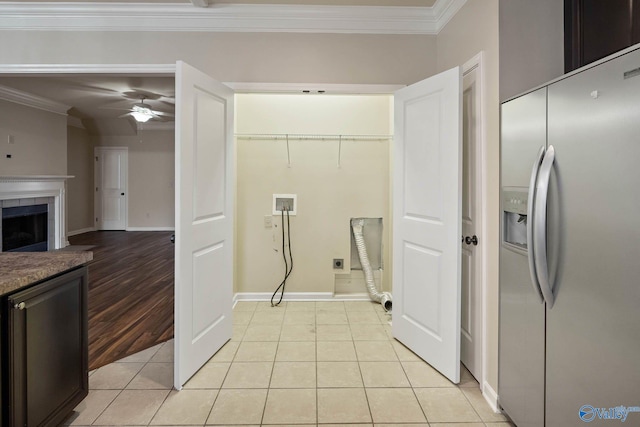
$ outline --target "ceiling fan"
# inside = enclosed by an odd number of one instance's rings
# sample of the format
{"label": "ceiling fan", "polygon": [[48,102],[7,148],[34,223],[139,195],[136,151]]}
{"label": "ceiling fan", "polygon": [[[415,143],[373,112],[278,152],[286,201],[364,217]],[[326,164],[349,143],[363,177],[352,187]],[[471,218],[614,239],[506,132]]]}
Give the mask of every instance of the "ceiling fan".
{"label": "ceiling fan", "polygon": [[118,117],[122,118],[130,116],[134,118],[138,123],[145,123],[150,120],[168,121],[173,119],[174,114],[152,109],[150,105],[144,103],[146,96],[142,95],[140,98],[140,102],[135,104],[130,108],[128,112]]}

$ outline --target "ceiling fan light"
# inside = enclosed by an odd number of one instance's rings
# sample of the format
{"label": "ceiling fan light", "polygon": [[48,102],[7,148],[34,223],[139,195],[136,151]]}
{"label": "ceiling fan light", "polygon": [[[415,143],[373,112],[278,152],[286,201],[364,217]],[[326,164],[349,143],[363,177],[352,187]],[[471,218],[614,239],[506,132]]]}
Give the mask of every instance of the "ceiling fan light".
{"label": "ceiling fan light", "polygon": [[132,111],[131,114],[137,122],[144,123],[148,121],[152,118],[152,115],[142,112],[136,111]]}

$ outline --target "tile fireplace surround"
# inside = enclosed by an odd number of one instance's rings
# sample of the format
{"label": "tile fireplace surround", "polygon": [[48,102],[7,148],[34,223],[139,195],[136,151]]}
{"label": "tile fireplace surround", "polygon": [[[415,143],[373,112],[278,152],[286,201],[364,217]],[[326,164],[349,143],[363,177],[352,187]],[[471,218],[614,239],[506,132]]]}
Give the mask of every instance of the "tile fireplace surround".
{"label": "tile fireplace surround", "polygon": [[49,250],[67,247],[65,210],[66,200],[66,180],[74,176],[32,175],[34,176],[0,176],[0,208],[6,207],[23,206],[42,204],[48,204],[49,220],[49,234],[48,238],[49,244]]}

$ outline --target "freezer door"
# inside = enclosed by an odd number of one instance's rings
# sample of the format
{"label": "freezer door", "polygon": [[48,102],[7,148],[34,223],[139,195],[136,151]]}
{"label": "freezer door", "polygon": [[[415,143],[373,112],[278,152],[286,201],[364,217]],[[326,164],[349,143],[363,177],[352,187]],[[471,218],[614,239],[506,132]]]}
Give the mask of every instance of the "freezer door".
{"label": "freezer door", "polygon": [[525,188],[529,186],[531,167],[536,160],[540,148],[546,145],[546,87],[502,104],[501,113],[501,187],[520,187]]}
{"label": "freezer door", "polygon": [[[546,87],[506,103],[502,105],[501,145],[501,176],[502,186],[501,209],[500,288],[499,347],[499,382],[498,387],[499,403],[509,417],[520,427],[542,427],[544,423],[544,341],[545,311],[538,294],[532,285],[527,256],[527,242],[518,241],[519,246],[504,241],[511,240],[505,236],[505,226],[510,217],[504,211],[513,210],[509,205],[519,192],[522,196],[519,200],[527,200],[526,196],[533,165],[537,161],[540,148],[546,145]],[[523,206],[522,214],[528,210]]]}
{"label": "freezer door", "polygon": [[525,255],[517,253],[502,246],[500,254],[500,289],[499,382],[498,386],[499,404],[518,427],[543,427],[544,421],[544,304],[540,303],[530,284],[527,259]]}
{"label": "freezer door", "polygon": [[[548,89],[548,141],[556,149],[555,176],[550,185],[550,221],[547,225],[547,237],[558,236],[557,255],[551,255],[550,263],[559,265],[555,282],[555,304],[547,313],[546,427],[580,426],[591,420],[590,426],[611,425],[613,421],[601,418],[622,413],[621,407],[640,407],[640,227],[638,219],[640,215],[640,50],[630,53],[551,85]],[[630,412],[625,425],[640,425],[640,412]]]}

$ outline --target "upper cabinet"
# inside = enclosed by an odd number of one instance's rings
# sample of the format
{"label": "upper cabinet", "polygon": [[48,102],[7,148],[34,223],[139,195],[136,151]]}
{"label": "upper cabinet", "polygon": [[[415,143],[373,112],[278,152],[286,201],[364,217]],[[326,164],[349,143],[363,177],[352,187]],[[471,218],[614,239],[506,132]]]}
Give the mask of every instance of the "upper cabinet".
{"label": "upper cabinet", "polygon": [[565,72],[569,72],[632,45],[640,42],[640,0],[565,0]]}

